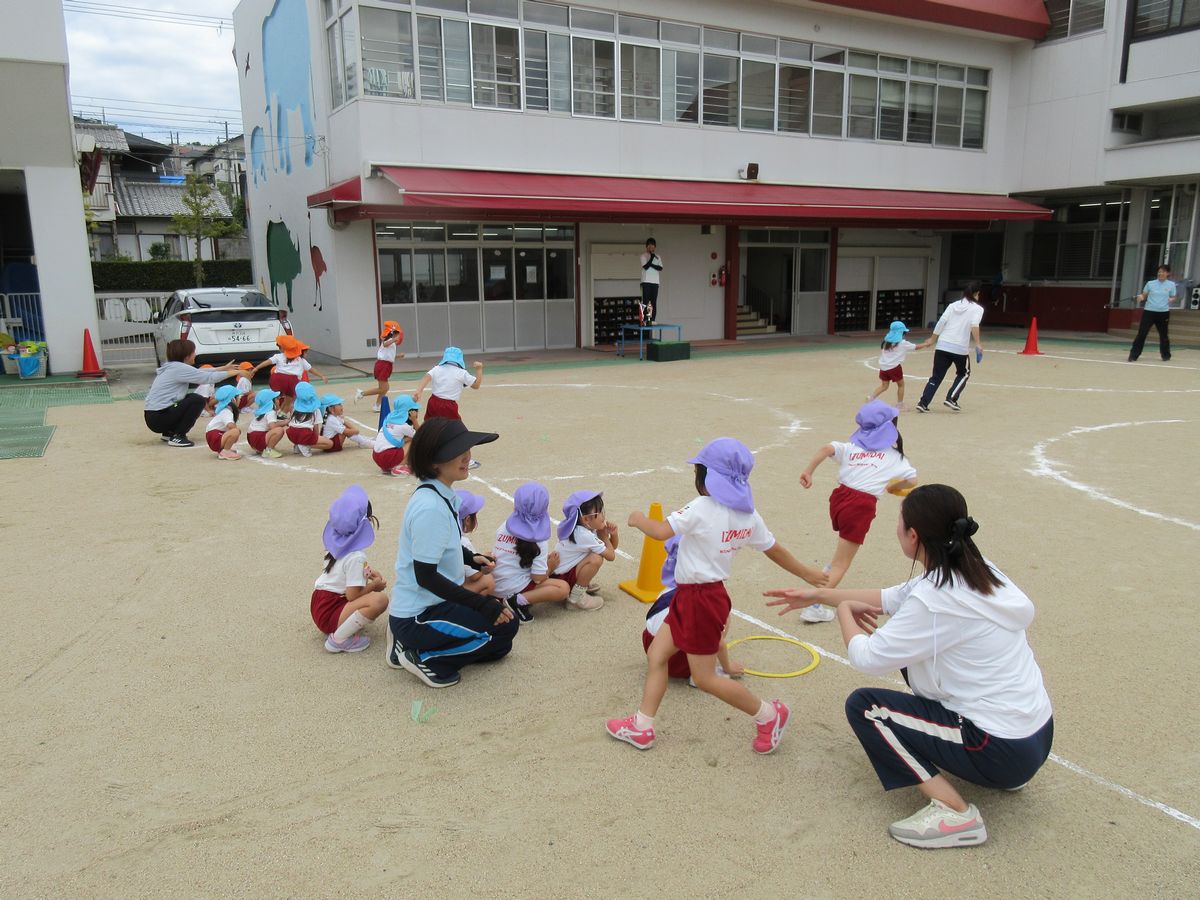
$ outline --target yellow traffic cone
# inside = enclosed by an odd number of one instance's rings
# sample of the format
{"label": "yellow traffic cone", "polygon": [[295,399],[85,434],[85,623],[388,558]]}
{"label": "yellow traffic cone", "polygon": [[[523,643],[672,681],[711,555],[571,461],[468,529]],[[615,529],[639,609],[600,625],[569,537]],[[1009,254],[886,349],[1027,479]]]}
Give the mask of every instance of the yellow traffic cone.
{"label": "yellow traffic cone", "polygon": [[[661,580],[661,572],[667,556],[664,542],[644,536],[643,548],[636,581],[626,581],[619,584],[619,588],[643,603],[653,603],[665,588]],[[651,504],[648,516],[651,520],[664,521],[662,505],[658,501]]]}

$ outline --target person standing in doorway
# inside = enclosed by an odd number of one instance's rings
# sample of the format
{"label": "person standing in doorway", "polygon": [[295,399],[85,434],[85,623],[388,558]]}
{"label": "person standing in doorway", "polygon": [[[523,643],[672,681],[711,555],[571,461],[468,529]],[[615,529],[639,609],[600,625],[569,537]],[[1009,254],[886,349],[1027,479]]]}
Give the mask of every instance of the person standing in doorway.
{"label": "person standing in doorway", "polygon": [[656,241],[650,237],[645,243],[645,251],[640,258],[641,270],[642,324],[652,325],[657,308],[660,279],[663,268],[662,258],[657,254]]}
{"label": "person standing in doorway", "polygon": [[956,370],[956,374],[943,404],[956,412],[960,411],[959,399],[970,377],[969,354],[973,343],[978,353],[982,352],[979,327],[984,311],[978,300],[981,290],[981,282],[973,281],[967,285],[961,298],[948,306],[938,321],[931,336],[915,348],[919,351],[936,343],[932,373],[916,407],[917,412],[929,413],[929,405],[952,364]]}
{"label": "person standing in doorway", "polygon": [[1130,350],[1128,361],[1135,362],[1139,358],[1151,326],[1158,330],[1160,355],[1163,361],[1169,361],[1171,357],[1168,329],[1170,310],[1170,302],[1175,299],[1177,291],[1176,282],[1169,280],[1170,268],[1166,264],[1158,266],[1156,279],[1147,282],[1136,300],[1144,303],[1142,316],[1138,331]]}

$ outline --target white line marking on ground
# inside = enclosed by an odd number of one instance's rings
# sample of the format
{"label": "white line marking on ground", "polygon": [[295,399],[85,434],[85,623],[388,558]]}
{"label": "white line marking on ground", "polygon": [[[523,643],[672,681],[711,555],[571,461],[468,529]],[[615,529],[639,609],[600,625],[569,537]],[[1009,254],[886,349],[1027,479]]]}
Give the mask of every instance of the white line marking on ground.
{"label": "white line marking on ground", "polygon": [[1111,423],[1104,425],[1075,428],[1061,435],[1038,442],[1030,452],[1034,462],[1034,467],[1026,470],[1032,475],[1056,480],[1071,488],[1082,492],[1090,497],[1136,513],[1148,517],[1194,530],[1200,531],[1200,524],[1148,510],[1112,496],[1095,487],[1068,477],[1063,469],[1052,462],[1045,452],[1049,445],[1080,434],[1094,433],[1112,429],[1148,425],[1180,424],[1188,420],[1148,420],[1144,421]]}
{"label": "white line marking on ground", "polygon": [[[1067,387],[1052,385],[1009,384],[982,382],[973,377],[969,385],[979,387],[989,387],[1019,390],[1036,390],[1062,392],[1117,394],[1185,394],[1200,393],[1200,389],[1138,389],[1083,387]],[[867,369],[878,372],[877,360],[873,357],[861,361]],[[928,380],[926,376],[906,374],[904,379],[922,383]],[[1075,357],[1053,357],[1068,360],[1075,360]],[[978,365],[972,370],[977,373]]]}
{"label": "white line marking on ground", "polygon": [[[1099,359],[1041,353],[1042,358],[1125,366],[1147,367],[1193,371],[1200,370],[1200,367],[1187,366],[1163,362],[1158,363],[1146,362],[1131,363],[1124,359]],[[987,349],[984,354],[993,353],[1009,355],[1023,355],[1019,351],[1003,350],[995,350]]]}

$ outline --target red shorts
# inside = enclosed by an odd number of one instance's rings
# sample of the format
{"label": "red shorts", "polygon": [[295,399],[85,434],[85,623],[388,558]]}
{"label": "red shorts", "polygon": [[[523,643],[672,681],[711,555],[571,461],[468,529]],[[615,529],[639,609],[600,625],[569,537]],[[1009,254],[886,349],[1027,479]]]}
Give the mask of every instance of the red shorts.
{"label": "red shorts", "polygon": [[665,622],[671,629],[672,640],[677,647],[686,653],[696,655],[714,655],[720,650],[722,637],[731,609],[731,601],[722,582],[700,584],[681,584],[677,586],[675,595],[671,602]]}
{"label": "red shorts", "polygon": [[877,510],[877,498],[870,494],[839,484],[829,497],[831,523],[840,538],[859,545],[863,544]]}
{"label": "red shorts", "polygon": [[311,446],[316,444],[318,439],[318,433],[311,427],[295,427],[289,426],[286,430],[288,440],[294,445],[304,445]]}
{"label": "red shorts", "polygon": [[392,447],[385,450],[377,450],[373,451],[372,458],[378,467],[385,472],[390,472],[392,468],[401,464],[405,457],[405,449]]}
{"label": "red shorts", "polygon": [[298,376],[273,371],[270,376],[269,381],[269,387],[287,397],[294,398],[296,385],[300,382]]}
{"label": "red shorts", "polygon": [[425,418],[438,417],[461,420],[457,402],[439,397],[432,394],[427,404]]}
{"label": "red shorts", "polygon": [[267,447],[266,441],[267,435],[267,431],[249,431],[247,435],[247,440],[252,449],[261,454]]}
{"label": "red shorts", "polygon": [[560,580],[565,581],[571,588],[575,587],[577,580],[577,565],[566,572],[560,573],[552,573],[549,577]]}
{"label": "red shorts", "polygon": [[386,382],[390,379],[394,367],[393,363],[383,360],[377,360],[374,365],[373,372],[373,376],[377,381]]}
{"label": "red shorts", "polygon": [[341,613],[348,601],[345,595],[323,590],[314,590],[311,600],[311,614],[314,622],[320,631],[325,634],[331,634],[337,629]]}
{"label": "red shorts", "polygon": [[[678,651],[668,659],[668,672],[670,678],[689,678],[691,674],[686,654],[682,651]],[[643,647],[647,652],[654,637],[649,631],[644,629],[642,637]]]}
{"label": "red shorts", "polygon": [[902,366],[898,365],[890,369],[879,371],[879,379],[883,382],[893,382],[898,383],[903,381],[903,373]]}
{"label": "red shorts", "polygon": [[241,395],[238,402],[238,407],[239,411],[246,409],[251,404],[252,398],[250,393],[246,393]]}
{"label": "red shorts", "polygon": [[205,432],[206,441],[211,451],[219,453],[222,449],[221,442],[224,436],[224,431],[211,430]]}
{"label": "red shorts", "polygon": [[340,452],[343,448],[345,436],[344,434],[338,434],[329,439],[332,441],[332,447],[325,452]]}

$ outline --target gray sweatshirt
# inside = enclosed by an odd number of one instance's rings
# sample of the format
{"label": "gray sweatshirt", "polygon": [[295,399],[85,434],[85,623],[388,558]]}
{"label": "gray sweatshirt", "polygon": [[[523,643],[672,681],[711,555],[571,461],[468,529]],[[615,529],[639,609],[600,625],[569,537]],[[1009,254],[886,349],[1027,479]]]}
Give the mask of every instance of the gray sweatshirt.
{"label": "gray sweatshirt", "polygon": [[218,369],[203,369],[194,367],[181,362],[168,362],[156,369],[156,376],[147,393],[144,407],[145,411],[157,411],[170,407],[185,396],[189,385],[196,384],[214,383],[229,377],[231,373]]}

